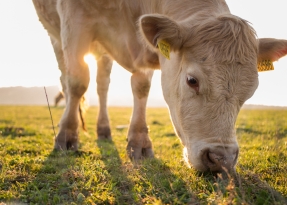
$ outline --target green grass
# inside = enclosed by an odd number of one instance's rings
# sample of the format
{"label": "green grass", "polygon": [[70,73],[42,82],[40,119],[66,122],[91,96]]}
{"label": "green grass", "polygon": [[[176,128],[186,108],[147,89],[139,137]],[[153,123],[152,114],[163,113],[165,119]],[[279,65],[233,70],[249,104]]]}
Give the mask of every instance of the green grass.
{"label": "green grass", "polygon": [[[80,147],[78,152],[53,152],[53,132],[48,107],[34,106],[0,106],[0,203],[13,204],[159,204],[287,204],[287,110],[242,110],[239,115],[236,126],[240,149],[240,153],[236,175],[227,178],[216,177],[209,173],[203,174],[187,167],[182,158],[182,146],[179,140],[175,135],[166,108],[151,108],[147,109],[148,122],[155,153],[155,159],[146,160],[135,166],[129,160],[125,151],[127,129],[115,129],[119,125],[128,125],[132,108],[110,108],[113,141],[97,141],[95,130],[97,111],[96,107],[89,108],[86,118],[88,133],[80,132]],[[51,108],[55,125],[59,121],[64,108]]]}

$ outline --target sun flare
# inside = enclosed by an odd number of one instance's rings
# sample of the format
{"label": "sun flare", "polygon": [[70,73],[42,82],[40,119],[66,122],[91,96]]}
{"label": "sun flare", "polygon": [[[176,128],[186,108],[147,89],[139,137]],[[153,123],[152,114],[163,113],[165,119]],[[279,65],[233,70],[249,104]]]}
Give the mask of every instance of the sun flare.
{"label": "sun flare", "polygon": [[92,69],[90,68],[95,68],[96,66],[96,61],[94,55],[93,55],[89,53],[90,54],[85,55],[84,58],[85,63],[88,64],[89,68]]}

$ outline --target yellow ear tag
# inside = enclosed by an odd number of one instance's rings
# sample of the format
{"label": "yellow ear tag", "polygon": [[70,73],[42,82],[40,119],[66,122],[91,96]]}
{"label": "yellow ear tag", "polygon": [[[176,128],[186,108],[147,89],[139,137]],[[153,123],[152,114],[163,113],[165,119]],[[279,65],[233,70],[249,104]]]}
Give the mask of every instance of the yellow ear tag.
{"label": "yellow ear tag", "polygon": [[160,40],[158,43],[158,46],[161,54],[168,59],[170,59],[170,44],[164,40]]}
{"label": "yellow ear tag", "polygon": [[258,70],[258,72],[267,71],[274,70],[274,68],[273,64],[271,60],[263,60],[265,61],[258,62],[257,68]]}

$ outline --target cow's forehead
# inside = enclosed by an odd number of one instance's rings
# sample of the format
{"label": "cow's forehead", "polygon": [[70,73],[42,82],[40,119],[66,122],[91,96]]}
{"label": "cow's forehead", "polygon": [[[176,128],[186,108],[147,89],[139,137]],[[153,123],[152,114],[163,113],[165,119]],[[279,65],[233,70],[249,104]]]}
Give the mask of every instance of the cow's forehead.
{"label": "cow's forehead", "polygon": [[257,55],[258,51],[256,38],[249,40],[253,43],[247,43],[243,41],[241,42],[234,40],[229,41],[224,39],[217,39],[217,41],[208,40],[204,43],[196,43],[191,47],[185,48],[183,54],[186,59],[207,65],[209,64],[228,65],[243,65],[247,66],[251,64],[253,65],[257,60]]}
{"label": "cow's forehead", "polygon": [[198,60],[202,60],[207,59],[215,61],[217,63],[231,63],[238,62],[243,64],[252,61],[256,60],[257,56],[258,49],[255,31],[249,24],[248,22],[236,16],[230,15],[226,15],[208,19],[202,22],[197,23],[190,26],[188,34],[185,39],[183,46],[184,51],[190,53],[190,57],[194,58]]}

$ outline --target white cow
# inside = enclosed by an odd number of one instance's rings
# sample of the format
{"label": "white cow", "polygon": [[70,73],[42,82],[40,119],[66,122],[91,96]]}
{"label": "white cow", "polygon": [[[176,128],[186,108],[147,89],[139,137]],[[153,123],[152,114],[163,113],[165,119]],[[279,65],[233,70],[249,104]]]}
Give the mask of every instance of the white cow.
{"label": "white cow", "polygon": [[84,55],[88,53],[94,53],[97,57],[98,66],[97,77],[97,90],[99,97],[99,113],[97,127],[98,139],[111,139],[111,134],[107,108],[107,93],[110,80],[109,78],[113,59],[132,73],[131,84],[134,100],[134,106],[128,134],[127,150],[129,157],[136,160],[153,156],[152,143],[150,139],[146,122],[146,104],[154,68],[162,70],[162,88],[164,96],[169,108],[171,118],[176,132],[184,146],[184,157],[188,164],[201,171],[211,170],[216,172],[225,169],[233,169],[237,161],[239,151],[234,129],[234,125],[239,111],[244,102],[253,95],[258,85],[257,63],[266,60],[276,61],[287,53],[287,40],[257,39],[255,32],[248,22],[231,14],[225,0],[33,0],[37,12],[40,20],[49,33],[62,75],[61,80],[66,101],[66,108],[60,123],[60,129],[55,141],[55,149],[62,150],[70,149],[77,150],[79,141],[78,136],[78,110],[81,98],[87,89],[89,82],[89,70],[83,59]]}

